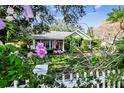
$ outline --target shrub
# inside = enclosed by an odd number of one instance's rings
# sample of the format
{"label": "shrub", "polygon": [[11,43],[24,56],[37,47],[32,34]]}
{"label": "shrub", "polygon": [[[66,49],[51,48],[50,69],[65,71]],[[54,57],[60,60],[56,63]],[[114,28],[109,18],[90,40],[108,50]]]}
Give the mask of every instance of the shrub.
{"label": "shrub", "polygon": [[47,54],[53,54],[54,49],[47,49]]}
{"label": "shrub", "polygon": [[0,69],[1,73],[0,74],[0,87],[8,87],[13,80],[17,80],[23,77],[25,71],[24,70],[23,62],[19,54],[19,51],[21,51],[21,49],[14,47],[16,46],[10,45],[4,45],[0,46]]}
{"label": "shrub", "polygon": [[123,53],[124,51],[124,37],[122,38],[116,42],[117,50],[120,52],[118,53]]}

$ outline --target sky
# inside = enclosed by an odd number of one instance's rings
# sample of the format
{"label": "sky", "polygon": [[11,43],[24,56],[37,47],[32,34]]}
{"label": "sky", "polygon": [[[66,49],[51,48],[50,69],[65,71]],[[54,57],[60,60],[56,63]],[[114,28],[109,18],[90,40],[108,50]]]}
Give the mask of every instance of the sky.
{"label": "sky", "polygon": [[[92,27],[90,26],[95,27],[96,27],[100,25],[100,24],[106,20],[107,16],[107,14],[111,12],[113,8],[118,8],[119,6],[117,5],[99,5],[95,6],[86,6],[85,10],[87,14],[85,14],[87,15],[83,17],[81,21],[81,23],[85,23],[89,26]],[[95,10],[94,12],[93,7],[95,8]],[[120,6],[121,7],[124,7],[124,6]]]}
{"label": "sky", "polygon": [[[86,23],[89,27],[96,27],[103,23],[106,19],[107,18],[107,14],[111,12],[113,8],[118,8],[119,6],[120,5],[86,5],[85,8],[86,15],[80,20],[80,25],[81,23],[83,27],[86,28],[88,27],[85,25]],[[60,14],[59,13],[57,17],[59,18],[60,17],[61,18]],[[119,7],[123,7],[124,9],[124,5],[122,6]],[[84,22],[85,24],[83,24]]]}

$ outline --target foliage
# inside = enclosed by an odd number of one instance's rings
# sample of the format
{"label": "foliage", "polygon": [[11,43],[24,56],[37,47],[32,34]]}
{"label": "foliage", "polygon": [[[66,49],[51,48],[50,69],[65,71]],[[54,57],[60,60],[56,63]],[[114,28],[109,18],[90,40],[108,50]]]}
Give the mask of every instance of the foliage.
{"label": "foliage", "polygon": [[21,47],[23,48],[27,48],[27,43],[26,42],[18,41],[16,44]]}
{"label": "foliage", "polygon": [[68,24],[61,19],[57,19],[55,24],[49,26],[50,31],[71,31],[72,32],[78,30],[83,30],[83,29],[80,25],[79,23],[78,25],[78,23],[74,25],[70,23],[68,23]]}
{"label": "foliage", "polygon": [[101,44],[101,40],[100,39],[95,37],[93,33],[93,27],[89,27],[86,33],[88,34],[86,35],[89,35],[92,39],[91,43],[92,47],[92,48],[96,48],[96,49],[100,48]]}
{"label": "foliage", "polygon": [[63,17],[66,23],[77,23],[79,19],[85,15],[84,6],[74,5],[64,5],[60,6],[58,5],[54,7],[58,8],[56,9],[61,12],[64,17]]}
{"label": "foliage", "polygon": [[92,47],[92,48],[99,49],[101,46],[101,40],[96,38],[93,38],[91,43]]}
{"label": "foliage", "polygon": [[124,37],[121,38],[121,39],[116,42],[116,45],[119,53],[124,53]]}
{"label": "foliage", "polygon": [[54,49],[48,49],[47,52],[47,54],[53,54]]}
{"label": "foliage", "polygon": [[9,41],[9,39],[11,39],[14,32],[15,32],[15,28],[12,23],[7,20],[4,20],[6,25],[6,27],[2,30],[0,32],[0,38],[3,43],[6,43],[4,42]]}
{"label": "foliage", "polygon": [[[20,57],[20,54],[19,56],[18,52],[23,50],[20,49],[15,47],[16,46],[8,45],[3,45],[1,46],[0,47],[0,71],[1,69],[0,78],[1,76],[0,81],[0,87],[8,87],[13,80],[17,80],[23,77],[25,71],[22,60]],[[16,52],[15,53],[15,54],[12,53]]]}
{"label": "foliage", "polygon": [[[77,23],[80,18],[84,16],[85,12],[84,11],[84,6],[70,6],[72,5],[66,6],[65,5],[59,6],[45,6],[39,5],[41,6],[35,5],[31,7],[33,8],[32,9],[34,14],[34,18],[30,19],[28,23],[28,20],[25,19],[22,14],[23,14],[23,10],[22,6],[13,6],[14,8],[15,20],[18,30],[20,29],[21,31],[20,27],[22,26],[23,28],[27,28],[25,27],[30,26],[31,23],[35,22],[36,24],[34,25],[34,29],[36,26],[36,29],[34,31],[36,32],[37,27],[41,26],[40,27],[40,29],[43,29],[40,31],[47,31],[47,29],[49,25],[49,24],[54,23],[55,23],[55,16],[54,16],[56,12],[52,10],[54,9],[58,12],[62,14],[64,17],[65,22],[68,23]],[[0,14],[4,19],[7,15],[6,11],[8,6],[1,6],[0,8],[1,12],[0,10]],[[39,20],[42,20],[40,22],[38,21],[37,16],[39,17]]]}
{"label": "foliage", "polygon": [[115,22],[119,22],[119,21],[123,20],[124,10],[123,8],[122,10],[119,6],[117,9],[113,9],[112,12],[108,13],[108,16],[107,21],[111,22],[111,23]]}
{"label": "foliage", "polygon": [[124,37],[123,37],[116,42],[117,53],[118,51],[117,55],[121,56],[120,57],[118,60],[118,66],[119,68],[123,68],[124,64],[124,55],[123,57],[124,49]]}
{"label": "foliage", "polygon": [[89,48],[90,42],[86,40],[83,40],[81,45],[79,49],[82,51],[87,51],[91,48]]}
{"label": "foliage", "polygon": [[78,36],[80,37],[75,37],[69,36],[71,37],[67,37],[65,41],[65,51],[66,49],[69,53],[69,51],[72,52],[77,52],[76,47],[79,48],[82,44],[83,40],[82,37]]}
{"label": "foliage", "polygon": [[[1,72],[0,75],[1,79],[0,77],[0,87],[9,87],[13,85],[11,85],[14,80],[24,80],[29,79],[30,81],[30,77],[31,78],[33,82],[33,77],[34,75],[33,70],[35,66],[35,65],[39,64],[43,64],[44,61],[40,59],[40,58],[36,56],[32,56],[31,58],[27,58],[27,52],[29,51],[27,51],[22,48],[18,48],[12,45],[1,45],[0,48],[0,65],[1,63],[0,68]],[[35,76],[36,78],[36,75]]]}

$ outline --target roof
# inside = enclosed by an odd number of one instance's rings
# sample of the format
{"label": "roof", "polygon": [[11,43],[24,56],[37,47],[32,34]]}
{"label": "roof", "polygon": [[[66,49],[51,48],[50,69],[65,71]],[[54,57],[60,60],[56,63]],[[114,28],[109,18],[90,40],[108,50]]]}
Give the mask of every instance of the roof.
{"label": "roof", "polygon": [[49,32],[45,32],[41,34],[33,35],[33,39],[50,39],[59,40],[63,40],[68,36],[74,33],[75,32],[71,32],[57,31],[51,31]]}
{"label": "roof", "polygon": [[32,35],[33,40],[34,39],[41,39],[52,40],[50,39],[55,40],[63,40],[67,37],[75,33],[79,35],[85,39],[88,40],[90,40],[90,37],[84,33],[82,31],[82,33],[78,31],[77,33],[77,31],[71,32],[57,31],[51,31],[49,32],[45,32],[41,34],[38,34]]}

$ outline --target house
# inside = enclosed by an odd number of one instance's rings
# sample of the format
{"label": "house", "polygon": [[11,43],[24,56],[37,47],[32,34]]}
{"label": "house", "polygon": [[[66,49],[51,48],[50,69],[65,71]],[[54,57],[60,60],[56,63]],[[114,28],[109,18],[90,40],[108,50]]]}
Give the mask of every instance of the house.
{"label": "house", "polygon": [[81,36],[82,38],[90,41],[90,45],[91,43],[91,38],[83,32],[79,31],[70,32],[58,31],[52,31],[48,32],[43,32],[42,34],[38,34],[32,35],[33,43],[33,49],[34,49],[37,43],[40,42],[44,43],[45,47],[48,49],[53,49],[65,51],[64,40],[69,36],[73,36],[74,38],[78,36]]}

